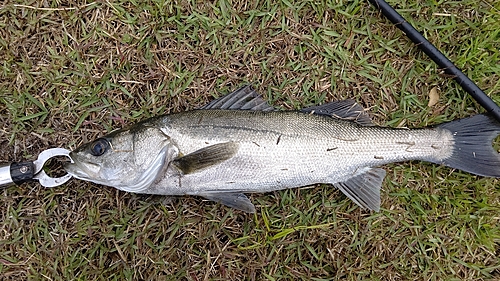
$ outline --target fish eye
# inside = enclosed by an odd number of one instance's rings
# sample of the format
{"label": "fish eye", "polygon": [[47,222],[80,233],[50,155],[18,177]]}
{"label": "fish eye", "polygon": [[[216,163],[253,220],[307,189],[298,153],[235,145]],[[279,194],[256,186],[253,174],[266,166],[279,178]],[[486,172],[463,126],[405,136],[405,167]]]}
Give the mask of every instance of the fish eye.
{"label": "fish eye", "polygon": [[90,153],[94,156],[99,156],[103,155],[109,148],[110,146],[109,141],[103,138],[99,138],[93,142],[90,149]]}

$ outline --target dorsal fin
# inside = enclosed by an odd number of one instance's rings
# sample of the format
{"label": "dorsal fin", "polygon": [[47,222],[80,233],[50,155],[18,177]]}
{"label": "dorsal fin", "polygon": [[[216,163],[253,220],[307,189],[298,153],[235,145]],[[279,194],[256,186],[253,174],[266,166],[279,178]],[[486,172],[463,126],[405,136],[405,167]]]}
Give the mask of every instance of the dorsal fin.
{"label": "dorsal fin", "polygon": [[325,115],[336,118],[347,120],[351,120],[361,125],[366,126],[374,126],[373,122],[369,116],[360,105],[353,100],[349,99],[345,100],[332,102],[317,106],[308,107],[301,110],[301,112],[314,114],[321,115]]}
{"label": "dorsal fin", "polygon": [[247,85],[238,89],[231,93],[221,97],[200,108],[201,109],[217,109],[240,110],[269,111],[275,110],[275,108],[270,105],[264,100],[260,94],[255,91],[251,85]]}

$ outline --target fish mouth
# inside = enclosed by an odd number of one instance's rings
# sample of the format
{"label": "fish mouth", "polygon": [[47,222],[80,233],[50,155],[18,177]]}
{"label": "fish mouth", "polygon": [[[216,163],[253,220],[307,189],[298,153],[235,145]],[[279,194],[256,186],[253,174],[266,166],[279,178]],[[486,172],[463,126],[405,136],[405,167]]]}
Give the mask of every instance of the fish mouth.
{"label": "fish mouth", "polygon": [[73,177],[78,178],[76,179],[88,180],[93,179],[95,178],[91,176],[94,174],[90,172],[90,170],[85,167],[82,162],[76,160],[75,158],[71,157],[71,153],[70,156],[73,161],[72,163],[67,163],[63,166],[67,173]]}

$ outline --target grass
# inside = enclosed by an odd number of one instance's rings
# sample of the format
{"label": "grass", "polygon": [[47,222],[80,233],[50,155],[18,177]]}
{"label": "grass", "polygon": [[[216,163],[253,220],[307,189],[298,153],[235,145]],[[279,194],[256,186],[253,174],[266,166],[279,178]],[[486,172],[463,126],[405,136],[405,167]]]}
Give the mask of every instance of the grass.
{"label": "grass", "polygon": [[[300,1],[282,0],[244,1],[171,1],[85,1],[8,1],[0,6],[0,142],[0,160],[11,161],[35,158],[40,151],[50,147],[74,148],[116,128],[156,115],[195,108],[246,83],[251,83],[274,104],[284,109],[294,109],[338,99],[355,98],[368,109],[378,124],[389,126],[423,127],[471,115],[483,110],[395,28],[367,3],[360,1]],[[0,197],[0,275],[2,280],[276,280],[296,279],[315,280],[494,280],[500,278],[499,182],[430,164],[411,162],[388,166],[382,194],[382,212],[376,213],[362,211],[331,186],[318,186],[250,196],[258,209],[257,215],[249,215],[194,197],[167,198],[135,195],[76,180],[58,188],[46,189],[35,183],[2,189]],[[496,101],[500,104],[500,3],[493,1],[462,1],[456,2],[412,0],[405,3],[390,1],[418,29]],[[439,103],[427,107],[429,91],[436,87],[440,95]]]}

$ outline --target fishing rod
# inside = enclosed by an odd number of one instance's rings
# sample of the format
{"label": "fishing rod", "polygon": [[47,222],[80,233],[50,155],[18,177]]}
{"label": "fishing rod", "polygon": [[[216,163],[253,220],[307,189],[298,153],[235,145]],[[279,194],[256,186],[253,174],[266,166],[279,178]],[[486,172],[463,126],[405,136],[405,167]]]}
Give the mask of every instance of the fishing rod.
{"label": "fishing rod", "polygon": [[497,120],[500,122],[500,107],[489,97],[471,80],[460,70],[443,54],[431,43],[409,23],[386,2],[383,0],[368,0],[371,4],[381,11],[384,16],[388,19],[397,27],[404,32],[407,37],[413,42],[430,58],[441,68],[444,69],[445,73],[451,75],[457,83]]}

